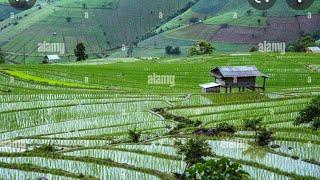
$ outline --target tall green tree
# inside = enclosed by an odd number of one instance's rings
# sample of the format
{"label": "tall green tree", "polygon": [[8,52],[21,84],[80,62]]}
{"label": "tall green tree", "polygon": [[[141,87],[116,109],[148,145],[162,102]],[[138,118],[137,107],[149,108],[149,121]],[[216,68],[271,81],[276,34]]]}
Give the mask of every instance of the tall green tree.
{"label": "tall green tree", "polygon": [[194,179],[201,180],[245,180],[249,179],[249,174],[241,169],[241,165],[237,163],[233,163],[229,160],[225,158],[223,158],[219,160],[208,160],[207,162],[203,163],[198,163],[191,167],[186,170],[186,179],[191,180],[196,180]]}
{"label": "tall green tree", "polygon": [[191,167],[193,165],[197,163],[201,163],[205,162],[204,158],[208,156],[212,156],[214,154],[213,153],[208,143],[203,139],[195,138],[191,138],[190,140],[189,138],[185,144],[179,143],[175,145],[178,145],[178,154],[185,156],[185,157],[184,161],[187,163],[187,167]]}
{"label": "tall green tree", "polygon": [[82,61],[88,59],[88,55],[86,53],[86,49],[83,43],[78,43],[75,50],[74,51],[76,58],[77,56],[77,61]]}
{"label": "tall green tree", "polygon": [[311,103],[303,110],[299,113],[299,115],[294,122],[294,125],[297,125],[311,123],[311,127],[315,130],[319,129],[320,127],[320,96],[317,97],[311,101]]}
{"label": "tall green tree", "polygon": [[1,48],[0,49],[0,64],[5,63],[5,59],[4,54]]}
{"label": "tall green tree", "polygon": [[299,52],[305,52],[306,48],[309,47],[313,46],[315,45],[315,41],[312,36],[308,36],[310,35],[302,37],[294,44],[293,43],[294,51]]}
{"label": "tall green tree", "polygon": [[215,49],[210,42],[204,41],[200,41],[198,42],[192,46],[189,50],[189,55],[192,56],[199,55],[212,54]]}

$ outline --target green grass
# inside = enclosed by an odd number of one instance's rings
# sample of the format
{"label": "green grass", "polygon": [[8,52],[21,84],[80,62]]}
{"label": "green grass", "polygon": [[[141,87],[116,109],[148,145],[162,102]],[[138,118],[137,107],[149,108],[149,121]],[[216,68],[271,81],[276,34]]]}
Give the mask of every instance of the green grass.
{"label": "green grass", "polygon": [[[94,59],[78,63],[68,63],[52,65],[1,65],[0,74],[0,89],[11,89],[11,92],[0,91],[0,139],[7,142],[7,146],[17,146],[26,144],[29,148],[44,144],[53,143],[59,150],[54,153],[42,153],[33,151],[24,153],[0,153],[0,157],[11,159],[9,164],[0,163],[1,167],[73,177],[78,175],[77,169],[69,169],[78,163],[79,167],[106,166],[154,176],[163,179],[174,179],[170,172],[180,172],[185,168],[181,165],[173,166],[171,161],[180,164],[181,157],[176,155],[175,146],[160,141],[165,137],[172,143],[177,136],[168,135],[169,129],[177,126],[177,122],[149,113],[152,108],[163,108],[172,114],[194,120],[202,120],[202,127],[214,127],[217,123],[226,122],[234,124],[238,131],[235,135],[204,137],[211,141],[242,142],[252,146],[252,132],[243,130],[242,119],[252,117],[263,116],[263,124],[275,131],[275,139],[292,143],[296,141],[307,147],[309,142],[314,146],[319,146],[320,131],[313,131],[307,126],[294,127],[292,123],[298,112],[306,106],[310,99],[320,94],[320,73],[306,67],[311,62],[315,65],[320,64],[319,55],[302,53],[272,54],[253,53],[250,55],[230,55],[216,54],[205,56],[183,58],[179,57],[144,60],[131,58],[127,59]],[[256,65],[260,71],[272,77],[268,79],[265,92],[259,91],[253,92],[249,90],[239,93],[236,87],[231,94],[225,93],[223,88],[221,94],[202,94],[199,84],[214,81],[209,72],[213,67],[231,65]],[[265,171],[264,178],[272,178],[272,173],[291,178],[302,178],[301,172],[305,171],[314,177],[304,176],[309,179],[317,178],[317,171],[310,172],[310,168],[317,168],[308,162],[312,156],[301,156],[306,150],[295,148],[295,155],[304,159],[305,166],[298,171],[290,171],[285,167],[278,169],[270,163],[263,163],[266,153],[272,162],[284,163],[284,159],[293,156],[286,152],[275,152],[267,148],[265,153],[260,156],[254,156],[248,152],[234,156],[229,152],[241,150],[230,146],[224,151],[220,150],[224,144],[212,147],[220,154],[216,158],[225,156],[237,162],[254,168],[252,175],[259,180],[258,172]],[[153,85],[148,84],[148,76],[154,74],[161,75],[173,75],[175,79],[175,87],[163,84]],[[129,128],[142,130],[141,143],[131,143],[127,133]],[[188,127],[180,130],[178,137],[197,137],[190,133],[198,127]],[[94,173],[90,167],[85,175],[101,176],[101,173]],[[302,159],[290,160],[290,163],[301,163]],[[33,165],[29,167],[22,165],[26,161]],[[108,89],[96,89],[92,87],[111,87]],[[19,162],[19,158],[13,161],[14,157],[26,158]],[[165,46],[166,42],[159,42],[159,46]],[[84,83],[84,77],[88,77],[88,83]],[[47,163],[36,159],[48,159]],[[224,45],[234,49],[233,45]],[[309,76],[313,80],[308,83]],[[172,43],[182,43],[171,40]],[[260,78],[258,84],[263,83]],[[52,162],[65,162],[56,164]],[[134,157],[140,160],[134,161]]]}
{"label": "green grass", "polygon": [[[91,58],[104,57],[109,49],[119,48],[124,44],[127,46],[133,42],[141,39],[148,33],[153,30],[162,23],[163,19],[159,19],[159,12],[164,13],[164,19],[175,13],[186,5],[189,0],[183,0],[178,2],[167,0],[160,2],[152,2],[146,0],[140,3],[129,0],[123,0],[119,2],[115,0],[105,1],[97,0],[93,1],[83,0],[76,3],[68,1],[56,1],[50,5],[44,3],[42,9],[30,10],[27,16],[17,14],[23,19],[15,20],[6,20],[7,24],[19,23],[16,25],[9,25],[1,32],[0,39],[1,45],[4,50],[12,53],[6,57],[13,62],[23,62],[23,53],[27,55],[26,63],[42,63],[41,59],[48,53],[42,53],[37,51],[37,44],[45,41],[49,43],[65,43],[66,53],[61,56],[62,61],[66,62],[75,60],[73,51],[77,43],[83,42],[87,48],[87,52]],[[85,12],[82,7],[83,2],[87,3],[88,8]],[[90,17],[85,20],[84,15],[87,11]],[[71,21],[67,22],[67,17],[71,17]],[[55,31],[58,35],[52,35]],[[58,52],[49,52],[51,54]]]}
{"label": "green grass", "polygon": [[54,86],[62,86],[76,88],[86,88],[90,89],[95,88],[93,89],[98,88],[98,87],[82,85],[82,84],[73,83],[65,82],[57,80],[52,80],[35,76],[19,71],[15,70],[11,70],[3,69],[4,70],[0,70],[0,72],[4,73],[10,76],[12,76],[19,79],[27,81],[32,81],[38,83],[43,83]]}

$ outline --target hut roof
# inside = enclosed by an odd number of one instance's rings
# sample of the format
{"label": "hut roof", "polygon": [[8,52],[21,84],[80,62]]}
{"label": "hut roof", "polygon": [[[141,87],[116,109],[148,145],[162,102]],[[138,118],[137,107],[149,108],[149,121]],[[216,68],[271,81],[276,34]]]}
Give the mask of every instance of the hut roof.
{"label": "hut roof", "polygon": [[320,53],[320,48],[318,47],[307,47],[307,49],[314,53]]}
{"label": "hut roof", "polygon": [[58,55],[48,55],[45,57],[49,60],[59,60],[60,59]]}
{"label": "hut roof", "polygon": [[212,72],[213,76],[221,78],[222,77],[268,77],[259,71],[256,67],[257,66],[226,66],[224,67],[218,67],[210,71]]}
{"label": "hut roof", "polygon": [[213,83],[200,84],[200,87],[205,88],[205,89],[208,88],[218,87],[222,85],[221,84],[215,83],[211,82]]}

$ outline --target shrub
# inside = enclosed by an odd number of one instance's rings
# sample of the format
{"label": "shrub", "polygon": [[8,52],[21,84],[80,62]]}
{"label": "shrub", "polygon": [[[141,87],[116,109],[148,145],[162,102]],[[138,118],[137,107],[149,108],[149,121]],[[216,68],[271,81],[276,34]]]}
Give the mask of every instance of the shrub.
{"label": "shrub", "polygon": [[137,143],[140,141],[141,133],[142,132],[138,132],[135,127],[133,130],[129,130],[128,133],[130,138],[132,142]]}
{"label": "shrub", "polygon": [[4,54],[1,48],[0,49],[0,64],[5,63],[5,59]]}
{"label": "shrub", "polygon": [[262,118],[253,118],[249,119],[246,119],[243,121],[244,127],[254,131],[257,131],[261,126]]}
{"label": "shrub", "polygon": [[49,144],[43,144],[45,145],[41,145],[41,146],[34,149],[33,151],[38,152],[47,153],[51,153],[56,151],[57,150],[53,145]]}
{"label": "shrub", "polygon": [[260,128],[258,132],[257,130],[256,141],[258,144],[258,145],[262,146],[266,146],[270,144],[269,143],[274,139],[272,138],[273,132],[265,128],[261,128],[261,130]]}
{"label": "shrub", "polygon": [[320,129],[320,116],[319,116],[315,118],[314,118],[312,123],[312,127],[315,131],[316,130]]}
{"label": "shrub", "polygon": [[198,163],[191,167],[186,170],[186,179],[194,180],[195,179],[199,180],[216,179],[222,180],[226,179],[231,180],[238,180],[249,179],[249,174],[241,169],[241,165],[237,163],[233,163],[229,160],[225,158],[223,158],[219,160],[209,160],[204,163]]}
{"label": "shrub", "polygon": [[250,52],[255,52],[259,50],[257,48],[253,46],[249,51]]}
{"label": "shrub", "polygon": [[71,17],[67,17],[66,19],[68,23],[70,23],[72,19]]}
{"label": "shrub", "polygon": [[305,51],[307,47],[313,46],[315,45],[315,41],[312,36],[308,35],[309,36],[304,36],[300,38],[297,42],[289,45],[293,46],[293,50],[296,52],[305,52]]}
{"label": "shrub", "polygon": [[313,99],[310,105],[305,108],[307,109],[302,110],[299,114],[299,115],[296,119],[294,123],[294,125],[299,125],[305,123],[309,123],[313,121],[313,119],[320,116],[320,96],[316,97],[318,98]]}
{"label": "shrub", "polygon": [[221,123],[217,125],[217,131],[219,132],[223,132],[232,133],[236,132],[236,128],[234,126],[227,123]]}
{"label": "shrub", "polygon": [[181,51],[179,47],[172,48],[174,47],[171,46],[166,46],[165,48],[166,54],[171,55],[180,55],[181,53]]}
{"label": "shrub", "polygon": [[190,167],[195,164],[204,162],[204,158],[208,156],[212,156],[213,154],[210,147],[208,143],[203,139],[192,138],[187,140],[186,144],[178,143],[178,154],[186,156],[185,157],[185,159],[184,159],[187,164],[187,167]]}
{"label": "shrub", "polygon": [[198,42],[192,46],[189,50],[189,54],[190,56],[199,55],[212,54],[215,48],[211,45],[212,44],[206,41],[200,41]]}
{"label": "shrub", "polygon": [[195,17],[193,17],[189,19],[190,24],[191,23],[195,23],[199,22],[199,18]]}

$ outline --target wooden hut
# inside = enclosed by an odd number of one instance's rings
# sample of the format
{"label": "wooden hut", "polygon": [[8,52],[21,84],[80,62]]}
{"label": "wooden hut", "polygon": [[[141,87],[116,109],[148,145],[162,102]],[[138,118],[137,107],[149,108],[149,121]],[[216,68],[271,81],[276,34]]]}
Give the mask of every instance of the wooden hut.
{"label": "wooden hut", "polygon": [[[212,75],[215,79],[215,83],[219,84],[226,89],[226,92],[228,92],[228,88],[232,92],[232,88],[239,88],[239,91],[244,91],[246,87],[247,88],[250,89],[254,91],[257,89],[261,89],[265,92],[266,79],[269,78],[267,75],[265,75],[258,70],[255,66],[229,66],[225,67],[220,67],[214,68],[211,72]],[[258,77],[262,77],[263,79],[263,84],[262,86],[258,86],[256,82],[256,81]]]}
{"label": "wooden hut", "polygon": [[43,62],[44,64],[49,63],[59,63],[60,57],[57,55],[46,55],[44,58]]}

